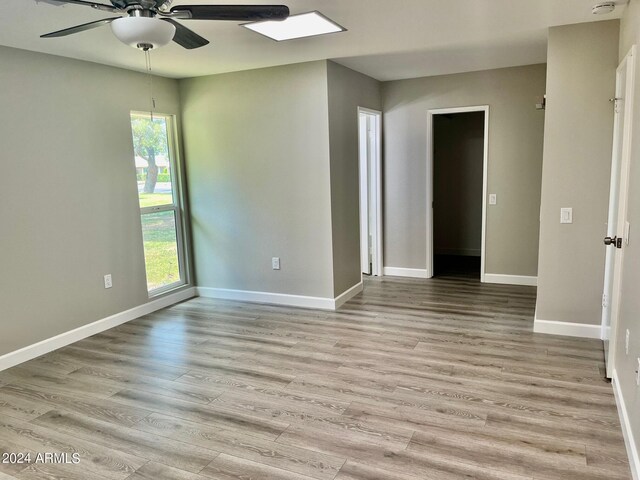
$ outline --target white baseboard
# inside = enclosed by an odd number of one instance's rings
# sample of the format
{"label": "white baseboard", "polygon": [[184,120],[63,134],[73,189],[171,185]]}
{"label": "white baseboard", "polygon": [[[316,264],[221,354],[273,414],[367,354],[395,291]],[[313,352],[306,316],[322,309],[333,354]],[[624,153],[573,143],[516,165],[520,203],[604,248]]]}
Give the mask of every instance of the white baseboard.
{"label": "white baseboard", "polygon": [[395,267],[383,267],[383,274],[386,276],[411,277],[414,278],[429,278],[426,269],[401,268]]}
{"label": "white baseboard", "polygon": [[136,307],[77,328],[4,355],[0,356],[0,371],[30,360],[88,337],[112,328],[153,312],[196,296],[196,288],[188,288],[178,292],[170,294]]}
{"label": "white baseboard", "polygon": [[241,301],[243,302],[258,303],[328,310],[336,310],[349,300],[363,291],[363,282],[361,281],[335,298],[303,296],[287,294],[264,292],[239,290],[207,287],[197,287],[197,291],[200,296],[206,298]]}
{"label": "white baseboard", "polygon": [[197,287],[197,292],[201,297],[228,300],[232,300],[255,303],[261,303],[310,308],[329,310],[335,310],[336,301],[332,298],[315,297],[263,292],[238,290],[204,287]]}
{"label": "white baseboard", "polygon": [[337,297],[335,298],[334,303],[334,308],[337,309],[354,297],[361,293],[363,290],[363,283],[362,281],[347,290]]}
{"label": "white baseboard", "polygon": [[577,337],[600,339],[601,337],[601,325],[597,325],[574,323],[546,320],[535,318],[534,323],[534,333],[540,333],[558,335]]}
{"label": "white baseboard", "polygon": [[628,413],[619,383],[619,379],[616,370],[614,370],[612,377],[613,388],[623,433],[633,480],[640,480],[640,456],[638,450],[638,446],[635,441]]}
{"label": "white baseboard", "polygon": [[516,285],[533,286],[537,286],[537,277],[533,276],[506,275],[502,274],[496,274],[484,273],[484,282],[486,283],[501,284]]}

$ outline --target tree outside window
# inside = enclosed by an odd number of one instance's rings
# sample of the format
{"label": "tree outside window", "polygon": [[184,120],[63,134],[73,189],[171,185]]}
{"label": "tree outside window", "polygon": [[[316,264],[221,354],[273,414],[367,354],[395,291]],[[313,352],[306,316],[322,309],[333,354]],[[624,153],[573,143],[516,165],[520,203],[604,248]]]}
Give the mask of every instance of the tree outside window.
{"label": "tree outside window", "polygon": [[145,160],[148,165],[144,179],[144,184],[143,193],[148,194],[154,194],[158,180],[159,170],[157,162],[158,157],[168,158],[167,126],[165,118],[158,118],[132,117],[132,123],[133,141],[135,154]]}

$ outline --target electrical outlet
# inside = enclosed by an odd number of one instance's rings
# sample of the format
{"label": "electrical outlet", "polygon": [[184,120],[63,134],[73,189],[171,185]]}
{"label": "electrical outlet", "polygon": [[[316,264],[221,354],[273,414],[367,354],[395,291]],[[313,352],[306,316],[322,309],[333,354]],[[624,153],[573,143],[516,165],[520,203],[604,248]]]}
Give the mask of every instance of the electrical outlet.
{"label": "electrical outlet", "polygon": [[629,329],[628,328],[626,331],[625,344],[625,352],[628,356],[629,352],[630,333]]}
{"label": "electrical outlet", "polygon": [[489,197],[489,205],[497,205],[497,194],[490,194]]}
{"label": "electrical outlet", "polygon": [[112,280],[112,275],[110,274],[108,274],[104,276],[104,287],[105,289],[109,289],[112,288],[113,285]]}
{"label": "electrical outlet", "polygon": [[640,357],[637,359],[638,363],[638,364],[636,372],[636,382],[637,386],[640,386]]}
{"label": "electrical outlet", "polygon": [[280,258],[278,257],[273,257],[272,260],[272,269],[275,270],[279,270],[281,269],[280,264]]}

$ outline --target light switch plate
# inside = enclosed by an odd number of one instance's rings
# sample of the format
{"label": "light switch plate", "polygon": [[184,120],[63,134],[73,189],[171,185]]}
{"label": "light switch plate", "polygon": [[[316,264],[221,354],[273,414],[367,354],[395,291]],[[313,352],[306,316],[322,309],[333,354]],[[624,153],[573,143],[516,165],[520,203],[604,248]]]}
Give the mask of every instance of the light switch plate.
{"label": "light switch plate", "polygon": [[626,330],[625,343],[625,354],[628,355],[629,351],[630,332],[630,330],[628,329]]}
{"label": "light switch plate", "polygon": [[627,222],[625,222],[624,236],[624,240],[626,245],[629,245],[630,241],[630,224],[627,220]]}
{"label": "light switch plate", "polygon": [[497,194],[490,194],[489,197],[489,204],[492,205],[497,205]]}
{"label": "light switch plate", "polygon": [[572,224],[573,222],[573,215],[572,208],[561,208],[561,212],[560,221],[561,224]]}

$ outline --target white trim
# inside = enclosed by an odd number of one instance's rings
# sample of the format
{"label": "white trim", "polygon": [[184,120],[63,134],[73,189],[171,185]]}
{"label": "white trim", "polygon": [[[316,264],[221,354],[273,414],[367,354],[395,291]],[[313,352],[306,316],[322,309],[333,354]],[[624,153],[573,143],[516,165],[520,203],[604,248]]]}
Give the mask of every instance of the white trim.
{"label": "white trim", "polygon": [[174,293],[170,294],[133,308],[63,333],[7,354],[0,356],[0,371],[30,360],[50,352],[135,319],[148,314],[196,296],[196,289],[191,287]]}
{"label": "white trim", "polygon": [[[373,177],[376,193],[375,216],[375,238],[372,246],[373,250],[373,264],[371,274],[375,276],[382,276],[384,263],[383,256],[383,201],[382,178],[382,146],[383,124],[383,115],[381,111],[371,109],[363,107],[358,107],[358,127],[359,137],[361,136],[361,131],[360,118],[361,114],[367,114],[375,117],[376,141],[375,153],[373,162],[375,171]],[[363,175],[361,152],[361,146],[362,140],[360,137],[358,144],[359,152],[358,159],[359,167],[360,189],[360,197],[361,207],[363,202],[362,189],[364,184],[369,187],[368,175]],[[364,221],[369,222],[368,215],[364,218],[362,208],[360,209],[360,225],[362,230]],[[369,210],[368,203],[368,194],[366,197],[367,211]],[[361,251],[363,248],[363,239],[361,233]],[[361,264],[365,254],[361,252]],[[366,254],[368,259],[368,251]]]}
{"label": "white trim", "polygon": [[218,299],[242,301],[252,303],[261,303],[328,310],[335,310],[335,299],[322,297],[316,297],[264,292],[204,287],[197,287],[197,292],[201,297]]}
{"label": "white trim", "polygon": [[612,383],[619,416],[628,457],[633,480],[640,480],[640,457],[638,451],[638,447],[635,441],[628,413],[620,386],[618,375],[616,370],[614,368],[612,376]]}
{"label": "white trim", "polygon": [[601,325],[597,325],[574,323],[546,320],[535,318],[534,323],[534,333],[540,333],[576,337],[600,339],[601,331]]}
{"label": "white trim", "polygon": [[345,303],[363,291],[363,282],[361,281],[344,292],[335,298],[305,296],[266,292],[251,291],[205,287],[197,287],[198,295],[205,298],[240,301],[244,302],[269,304],[327,310],[336,310]]}
{"label": "white trim", "polygon": [[489,109],[488,105],[484,107],[485,114],[484,135],[483,164],[483,192],[482,215],[481,261],[481,271],[480,269],[481,282],[486,282],[486,239],[488,188],[488,172],[489,150],[489,130],[490,126]]}
{"label": "white trim", "polygon": [[368,108],[364,107],[358,107],[358,111],[363,113],[367,113],[375,115],[382,115],[382,112],[378,110]]}
{"label": "white trim", "polygon": [[503,275],[505,274],[493,274],[485,273],[485,283],[501,284],[516,285],[533,286],[537,286],[537,277],[535,276]]}
{"label": "white trim", "polygon": [[369,166],[368,157],[364,154],[368,152],[369,137],[368,134],[368,118],[358,106],[358,156],[359,178],[359,224],[361,273],[371,274],[370,261],[370,245],[369,232],[370,228],[369,201]]}
{"label": "white trim", "polygon": [[338,309],[347,302],[354,297],[363,292],[363,283],[362,281],[350,288],[334,299],[334,308]]}
{"label": "white trim", "polygon": [[478,106],[473,106],[449,108],[431,109],[427,111],[427,159],[426,163],[427,171],[427,230],[426,234],[427,254],[427,262],[426,266],[427,278],[433,277],[434,268],[433,265],[433,207],[433,167],[434,163],[433,154],[433,115],[475,112],[485,112],[484,125],[483,173],[482,228],[481,251],[481,263],[480,276],[481,282],[486,282],[486,277],[485,272],[487,208],[488,182],[489,128],[490,128],[489,105],[480,105]]}
{"label": "white trim", "polygon": [[426,269],[401,268],[395,267],[383,267],[384,275],[391,276],[405,277],[420,278],[430,278]]}
{"label": "white trim", "polygon": [[383,225],[384,220],[383,199],[383,171],[382,167],[383,161],[383,151],[382,147],[383,129],[383,116],[382,112],[378,112],[379,114],[377,124],[377,154],[376,187],[377,191],[376,196],[377,205],[376,206],[377,218],[376,222],[377,230],[377,242],[375,247],[377,251],[376,261],[377,265],[374,275],[383,276],[384,266],[384,248],[383,244],[384,240]]}

